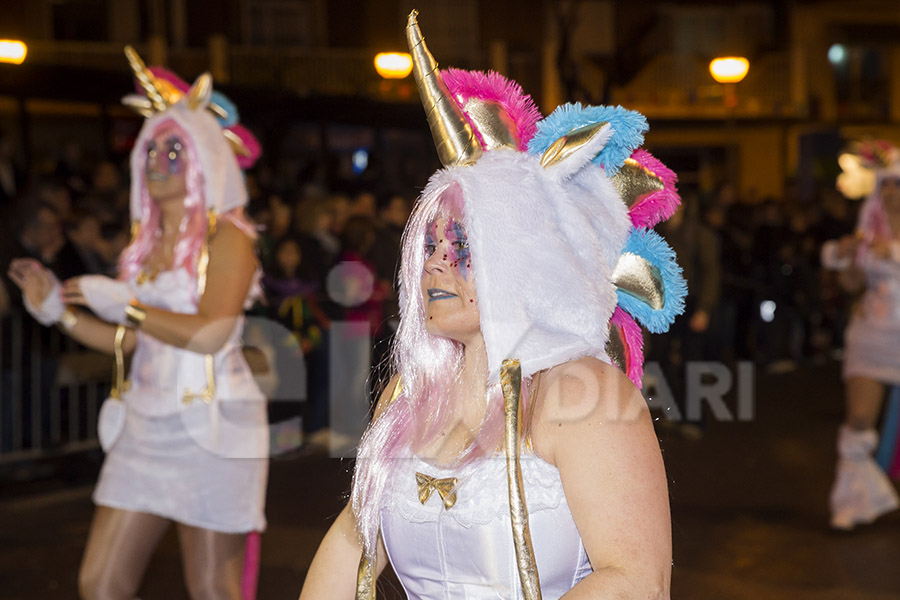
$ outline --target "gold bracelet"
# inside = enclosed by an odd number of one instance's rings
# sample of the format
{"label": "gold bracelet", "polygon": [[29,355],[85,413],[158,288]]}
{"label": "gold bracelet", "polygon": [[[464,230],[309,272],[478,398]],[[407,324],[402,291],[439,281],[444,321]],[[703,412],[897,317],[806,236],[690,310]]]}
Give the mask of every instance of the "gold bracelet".
{"label": "gold bracelet", "polygon": [[125,306],[124,310],[126,318],[129,324],[136,328],[140,328],[146,318],[147,314],[145,310],[139,307],[136,302]]}
{"label": "gold bracelet", "polygon": [[70,308],[66,308],[61,315],[58,321],[58,323],[64,331],[69,332],[73,329],[79,320],[77,314]]}

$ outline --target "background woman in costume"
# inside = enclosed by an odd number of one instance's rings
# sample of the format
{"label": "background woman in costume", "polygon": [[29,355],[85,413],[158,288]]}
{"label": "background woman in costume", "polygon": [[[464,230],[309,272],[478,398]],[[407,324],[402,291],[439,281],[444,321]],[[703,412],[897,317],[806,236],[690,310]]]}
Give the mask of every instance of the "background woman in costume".
{"label": "background woman in costume", "polygon": [[838,461],[836,479],[831,492],[831,526],[846,530],[872,521],[899,506],[897,492],[873,458],[879,437],[875,428],[887,386],[900,386],[900,150],[886,142],[874,141],[856,145],[854,152],[840,157],[845,171],[839,179],[839,188],[849,196],[858,196],[872,190],[861,209],[856,234],[826,243],[822,249],[822,262],[825,267],[841,271],[841,283],[850,292],[864,291],[845,334],[843,373],[846,389],[846,418],[838,433]]}
{"label": "background woman in costume", "polygon": [[394,373],[359,448],[351,504],[340,515],[320,545],[300,599],[374,597],[374,580],[388,557],[409,598],[466,597],[668,597],[671,562],[671,537],[665,472],[645,402],[637,388],[642,368],[639,321],[654,331],[664,330],[683,306],[684,286],[670,250],[649,227],[671,216],[678,204],[673,174],[640,148],[647,123],[641,115],[621,108],[564,105],[544,120],[519,86],[498,75],[451,70],[440,72],[422,40],[413,12],[406,28],[416,77],[442,163],[448,167],[434,174],[418,202],[405,232],[400,279],[401,320],[392,355]]}
{"label": "background woman in costume", "polygon": [[[29,311],[45,325],[56,324],[85,346],[116,354],[118,374],[111,397],[102,406],[98,432],[107,455],[93,498],[97,505],[79,576],[79,591],[84,598],[134,598],[155,547],[172,522],[177,526],[188,590],[193,598],[239,598],[255,592],[255,581],[242,581],[243,569],[247,534],[266,527],[263,513],[268,466],[268,436],[265,402],[241,354],[242,310],[256,287],[255,232],[241,211],[247,200],[239,162],[248,167],[260,152],[254,137],[238,125],[236,110],[223,96],[212,91],[209,74],[202,75],[191,88],[168,71],[146,68],[131,48],[125,50],[143,94],[128,96],[123,101],[147,117],[131,155],[131,211],[135,237],[120,257],[118,280],[94,275],[59,282],[35,261],[13,262],[10,276],[22,288]],[[132,353],[130,380],[124,380],[122,358]]]}

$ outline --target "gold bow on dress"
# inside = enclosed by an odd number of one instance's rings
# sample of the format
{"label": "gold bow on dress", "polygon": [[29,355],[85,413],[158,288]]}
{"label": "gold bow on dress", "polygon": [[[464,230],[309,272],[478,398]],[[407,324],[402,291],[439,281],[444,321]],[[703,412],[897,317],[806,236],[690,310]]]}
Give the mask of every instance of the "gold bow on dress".
{"label": "gold bow on dress", "polygon": [[436,490],[440,496],[447,510],[453,507],[457,498],[456,490],[457,482],[457,478],[451,478],[437,479],[421,473],[417,472],[415,473],[418,489],[418,495],[420,502],[424,505],[430,497],[432,493]]}

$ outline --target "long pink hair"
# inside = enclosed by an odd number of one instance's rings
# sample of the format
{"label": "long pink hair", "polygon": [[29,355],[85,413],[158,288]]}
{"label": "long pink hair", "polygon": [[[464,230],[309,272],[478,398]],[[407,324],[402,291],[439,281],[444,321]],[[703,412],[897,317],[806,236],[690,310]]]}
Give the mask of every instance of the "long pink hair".
{"label": "long pink hair", "polygon": [[875,189],[871,195],[865,201],[860,209],[857,229],[861,233],[866,241],[871,242],[875,237],[891,239],[892,235],[890,224],[887,213],[883,205],[880,189],[884,179],[880,179],[877,184]]}
{"label": "long pink hair", "polygon": [[[403,461],[421,451],[447,427],[455,416],[454,391],[463,364],[464,350],[463,344],[426,332],[421,284],[425,260],[424,243],[427,228],[438,216],[451,216],[465,224],[462,193],[458,185],[451,185],[422,198],[410,218],[403,239],[400,275],[400,324],[391,351],[391,371],[401,376],[402,393],[371,425],[360,441],[351,495],[352,507],[367,555],[374,557],[383,500],[387,485],[402,469]],[[499,450],[503,427],[503,400],[500,384],[496,383],[487,389],[487,409],[477,435],[455,464],[460,467]],[[529,379],[523,382],[522,398],[527,398]],[[523,418],[527,424],[527,402],[523,402]]]}
{"label": "long pink hair", "polygon": [[[184,268],[196,278],[200,251],[207,232],[207,207],[204,195],[204,179],[195,145],[188,133],[172,119],[166,119],[159,122],[150,135],[146,137],[140,147],[135,147],[133,151],[145,156],[151,141],[162,129],[173,128],[185,146],[188,157],[186,175],[186,195],[184,199],[185,214],[182,220],[174,252],[173,269]],[[132,176],[140,179],[140,217],[139,230],[120,256],[118,263],[118,277],[124,281],[135,278],[154,249],[160,226],[161,213],[157,204],[149,195],[146,183],[146,169],[133,169]],[[256,229],[243,213],[243,209],[239,207],[220,217],[233,223],[252,239],[256,239]]]}

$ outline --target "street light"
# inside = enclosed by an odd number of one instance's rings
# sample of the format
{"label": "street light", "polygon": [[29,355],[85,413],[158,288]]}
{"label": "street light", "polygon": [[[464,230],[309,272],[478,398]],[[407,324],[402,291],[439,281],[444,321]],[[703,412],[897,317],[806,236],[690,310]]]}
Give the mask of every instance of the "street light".
{"label": "street light", "polygon": [[386,79],[403,79],[409,75],[413,67],[411,55],[407,53],[393,52],[383,52],[376,55],[374,60],[375,68],[379,75]]}
{"label": "street light", "polygon": [[710,73],[715,80],[720,83],[737,83],[744,79],[749,69],[749,61],[743,57],[722,57],[711,60],[709,67]]}
{"label": "street light", "polygon": [[0,63],[21,64],[25,59],[27,52],[27,47],[24,42],[16,40],[0,39]]}
{"label": "street light", "polygon": [[736,83],[744,79],[749,69],[749,61],[743,57],[721,57],[713,59],[710,63],[709,69],[712,76],[717,82],[723,84],[725,93],[724,101],[726,106],[729,110],[733,110],[737,105]]}

